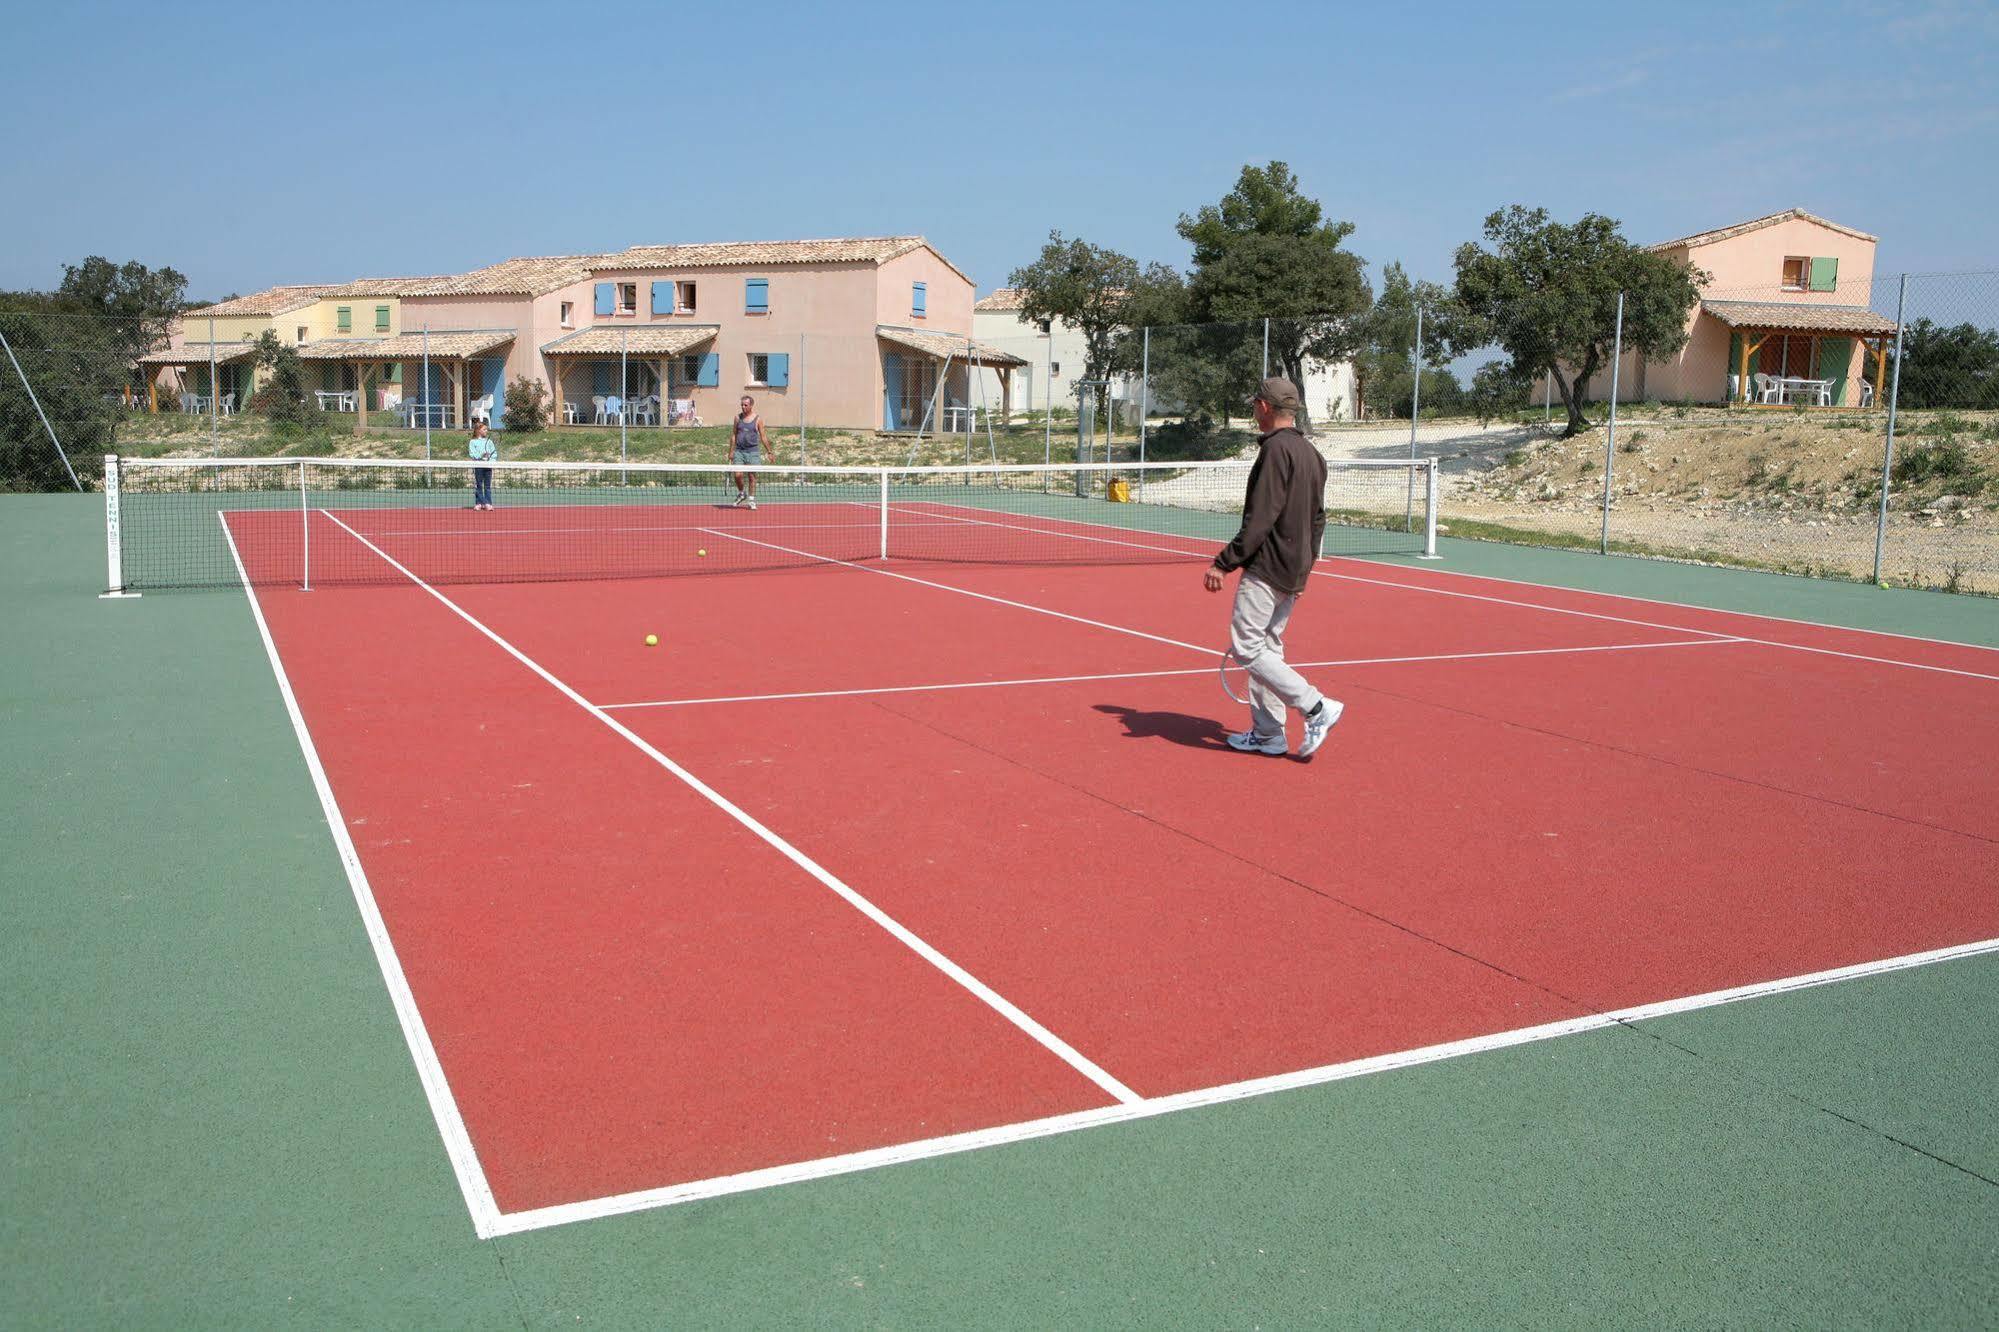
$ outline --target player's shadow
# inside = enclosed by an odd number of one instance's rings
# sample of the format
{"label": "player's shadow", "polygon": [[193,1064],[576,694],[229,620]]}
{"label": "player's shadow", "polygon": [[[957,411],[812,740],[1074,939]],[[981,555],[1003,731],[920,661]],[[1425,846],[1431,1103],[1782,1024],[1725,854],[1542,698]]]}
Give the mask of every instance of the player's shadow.
{"label": "player's shadow", "polygon": [[1095,710],[1115,717],[1123,723],[1127,738],[1160,739],[1195,748],[1228,752],[1225,727],[1215,719],[1165,711],[1147,711],[1110,704],[1097,704]]}

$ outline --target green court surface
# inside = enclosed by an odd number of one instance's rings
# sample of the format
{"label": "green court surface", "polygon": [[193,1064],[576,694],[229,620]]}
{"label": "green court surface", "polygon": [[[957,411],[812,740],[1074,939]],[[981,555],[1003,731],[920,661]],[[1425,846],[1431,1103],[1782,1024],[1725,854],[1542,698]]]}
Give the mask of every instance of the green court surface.
{"label": "green court surface", "polygon": [[[1999,1318],[1999,954],[1964,959],[1091,1131],[486,1241],[475,1239],[243,596],[221,591],[102,602],[101,503],[86,497],[1,497],[0,743],[10,762],[0,810],[5,889],[0,1325],[638,1325],[1599,1324],[1992,1326]],[[1442,568],[1999,646],[1999,602],[1447,540]]]}

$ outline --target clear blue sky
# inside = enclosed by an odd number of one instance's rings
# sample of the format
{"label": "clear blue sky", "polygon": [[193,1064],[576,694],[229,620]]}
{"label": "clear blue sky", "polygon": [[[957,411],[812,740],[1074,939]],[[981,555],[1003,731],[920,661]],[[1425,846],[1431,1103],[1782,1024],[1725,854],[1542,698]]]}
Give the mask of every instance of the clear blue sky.
{"label": "clear blue sky", "polygon": [[1331,215],[1357,224],[1350,246],[1374,265],[1398,258],[1417,276],[1448,279],[1451,253],[1496,206],[1538,203],[1566,220],[1595,209],[1645,243],[1798,205],[1881,236],[1882,272],[1999,268],[1999,6],[1984,3],[1667,5],[1648,18],[1616,4],[1474,5],[946,4],[600,4],[40,5],[14,0],[4,15],[11,128],[0,161],[0,287],[51,287],[63,262],[94,253],[180,267],[198,298],[293,282],[462,270],[513,255],[607,250],[645,243],[921,232],[989,290],[1033,255],[1050,229],[1184,267],[1175,218],[1224,193],[1245,161],[1287,160]]}

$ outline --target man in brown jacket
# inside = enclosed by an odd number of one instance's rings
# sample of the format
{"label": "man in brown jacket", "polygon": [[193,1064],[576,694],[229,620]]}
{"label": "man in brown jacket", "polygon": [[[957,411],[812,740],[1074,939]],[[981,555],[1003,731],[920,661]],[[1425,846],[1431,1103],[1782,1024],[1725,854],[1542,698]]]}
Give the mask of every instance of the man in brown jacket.
{"label": "man in brown jacket", "polygon": [[1248,478],[1242,527],[1203,574],[1208,592],[1221,591],[1228,572],[1241,569],[1231,617],[1231,653],[1247,669],[1252,719],[1251,729],[1228,735],[1228,743],[1237,750],[1277,756],[1286,753],[1285,707],[1297,710],[1305,721],[1297,756],[1308,759],[1321,745],[1343,710],[1342,702],[1325,698],[1283,660],[1283,636],[1297,598],[1305,589],[1319,551],[1325,526],[1324,495],[1327,473],[1325,461],[1296,428],[1295,417],[1300,405],[1298,390],[1287,378],[1265,378],[1251,401],[1260,434],[1259,453]]}

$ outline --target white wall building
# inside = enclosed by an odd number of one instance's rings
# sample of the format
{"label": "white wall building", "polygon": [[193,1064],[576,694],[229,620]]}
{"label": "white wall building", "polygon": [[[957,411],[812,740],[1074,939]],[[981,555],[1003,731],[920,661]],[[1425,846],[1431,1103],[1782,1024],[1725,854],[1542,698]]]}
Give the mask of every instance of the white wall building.
{"label": "white wall building", "polygon": [[[1047,404],[1050,361],[1056,406],[1076,409],[1077,385],[1086,365],[1083,334],[1059,320],[1046,332],[1020,315],[1021,292],[1002,287],[973,305],[973,336],[979,341],[1027,360],[1031,368],[1013,370],[1012,403],[1016,408],[1039,410]],[[1317,422],[1355,419],[1355,376],[1351,362],[1320,363],[1307,361],[1306,381],[1300,388],[1310,419]],[[1137,375],[1126,375],[1113,381],[1112,398],[1136,411],[1141,392]],[[1158,384],[1153,384],[1148,399],[1152,414],[1177,414],[1178,408],[1160,398]],[[987,371],[984,379],[988,402],[996,409],[999,402],[998,372]]]}

